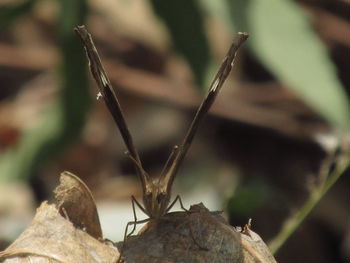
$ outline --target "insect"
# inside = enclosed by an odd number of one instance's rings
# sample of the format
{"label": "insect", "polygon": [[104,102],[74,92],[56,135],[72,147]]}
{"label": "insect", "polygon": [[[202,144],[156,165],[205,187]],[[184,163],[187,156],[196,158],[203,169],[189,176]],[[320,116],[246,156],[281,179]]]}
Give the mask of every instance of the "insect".
{"label": "insect", "polygon": [[[157,219],[161,217],[169,211],[178,200],[182,208],[186,210],[182,204],[181,198],[178,196],[170,204],[171,194],[171,189],[177,172],[189,148],[200,123],[203,119],[212,105],[224,82],[232,69],[235,56],[240,47],[248,37],[248,33],[238,33],[210,86],[209,92],[202,102],[180,146],[175,146],[172,151],[160,175],[156,177],[150,177],[143,167],[138,153],[135,147],[120,106],[119,102],[106,73],[103,67],[97,51],[91,36],[84,26],[79,26],[74,29],[82,41],[88,57],[90,69],[99,89],[99,93],[103,98],[119,129],[127,148],[127,154],[132,161],[141,182],[143,194],[143,206],[132,196],[132,204],[134,213],[135,221],[128,223],[125,233],[125,237],[130,235],[135,231],[136,224],[146,222],[152,219]],[[135,203],[149,218],[145,220],[137,221],[135,210]],[[127,229],[129,225],[134,225],[133,229],[129,235],[127,235]]]}

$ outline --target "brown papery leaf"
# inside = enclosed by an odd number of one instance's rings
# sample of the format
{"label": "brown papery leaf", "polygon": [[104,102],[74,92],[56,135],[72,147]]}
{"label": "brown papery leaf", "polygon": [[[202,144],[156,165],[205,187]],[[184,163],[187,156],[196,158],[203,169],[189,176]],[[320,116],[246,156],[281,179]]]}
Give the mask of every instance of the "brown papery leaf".
{"label": "brown papery leaf", "polygon": [[60,180],[60,185],[54,190],[55,196],[55,200],[56,205],[60,212],[62,216],[67,217],[74,225],[76,227],[83,230],[92,236],[97,239],[102,239],[102,232],[97,211],[96,205],[92,195],[86,184],[73,174],[66,171],[61,173]]}
{"label": "brown papery leaf", "polygon": [[73,224],[60,215],[55,205],[44,202],[38,209],[36,215],[28,228],[21,234],[19,238],[4,251],[0,253],[0,261],[8,263],[13,262],[62,262],[67,263],[82,262],[86,263],[115,262],[119,254],[115,248],[107,245],[91,236],[82,230],[75,228]]}
{"label": "brown papery leaf", "polygon": [[[221,215],[221,212],[211,212],[201,204],[191,206],[190,211],[169,213],[158,219],[151,220],[144,228],[139,235],[128,238],[123,247],[123,241],[117,245],[122,252],[124,263],[163,262],[170,263],[174,262],[199,263],[213,262],[220,263],[228,262],[243,263],[272,263],[276,262],[263,240],[246,225],[243,229],[231,227]],[[118,249],[113,245],[102,241],[101,231],[94,201],[90,191],[84,183],[71,173],[63,172],[60,179],[61,184],[55,189],[56,204],[42,203],[29,227],[4,251],[0,253],[0,262],[50,262],[73,263],[77,262],[92,263],[116,263],[119,257]]]}
{"label": "brown papery leaf", "polygon": [[118,243],[118,247],[121,249],[124,260],[127,263],[165,262],[170,263],[176,262],[197,263],[204,263],[208,262],[225,263],[229,262],[240,263],[272,263],[276,262],[265,244],[259,236],[246,226],[244,232],[229,225],[220,214],[220,212],[211,212],[201,204],[192,206],[188,212],[178,212],[170,213],[157,220],[153,220],[147,225],[145,230],[140,235],[129,237],[123,246],[122,242]]}
{"label": "brown papery leaf", "polygon": [[4,251],[0,253],[0,262],[54,262],[73,263],[77,262],[92,263],[115,263],[119,255],[117,249],[113,246],[101,241],[102,234],[94,201],[89,190],[83,182],[71,173],[65,172],[61,176],[61,184],[55,189],[56,197],[56,205],[43,202],[37,210],[36,214],[32,222],[24,232]]}

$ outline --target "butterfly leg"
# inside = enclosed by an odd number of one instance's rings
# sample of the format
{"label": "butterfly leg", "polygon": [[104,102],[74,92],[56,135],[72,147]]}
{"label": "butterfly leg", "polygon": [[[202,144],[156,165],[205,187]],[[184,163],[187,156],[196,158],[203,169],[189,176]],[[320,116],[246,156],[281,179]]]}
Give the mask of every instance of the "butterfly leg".
{"label": "butterfly leg", "polygon": [[177,195],[173,202],[172,202],[166,210],[166,213],[168,213],[173,206],[174,206],[177,201],[179,201],[181,209],[182,209],[187,212],[189,211],[184,207],[184,206],[182,202],[181,197],[178,195]]}
{"label": "butterfly leg", "polygon": [[[149,218],[138,221],[137,219],[135,205],[136,204],[140,209],[142,211],[146,214],[146,212],[144,208],[142,206],[136,199],[133,195],[131,198],[133,211],[134,217],[134,221],[132,221],[128,222],[125,229],[123,243],[117,263],[121,263],[123,262],[122,255],[123,251],[124,251],[127,238],[133,234],[136,228],[136,225],[148,222],[151,219]],[[128,229],[132,224],[133,226],[133,227],[132,231],[128,234]]]}
{"label": "butterfly leg", "polygon": [[[117,263],[119,263],[123,262],[122,259],[122,255],[125,248],[126,241],[129,236],[134,232],[137,224],[140,224],[148,222],[151,219],[149,218],[146,219],[138,221],[132,221],[127,223],[125,230],[123,244],[119,252],[120,252],[119,259],[118,257]],[[128,229],[128,228],[131,224],[132,225],[134,226],[132,231],[128,234],[127,235]]]}
{"label": "butterfly leg", "polygon": [[[146,214],[147,214],[145,210],[142,206],[136,199],[134,196],[131,196],[132,206],[134,218],[134,221],[128,222],[126,227],[124,237],[124,241],[125,241],[127,237],[131,236],[134,232],[136,228],[136,224],[137,226],[138,222],[141,222],[145,220],[138,221],[137,218],[136,214],[135,203],[140,209],[140,210]],[[132,231],[128,234],[127,235],[128,229],[128,227],[131,225],[133,225],[133,227]],[[146,223],[148,221],[147,219]]]}

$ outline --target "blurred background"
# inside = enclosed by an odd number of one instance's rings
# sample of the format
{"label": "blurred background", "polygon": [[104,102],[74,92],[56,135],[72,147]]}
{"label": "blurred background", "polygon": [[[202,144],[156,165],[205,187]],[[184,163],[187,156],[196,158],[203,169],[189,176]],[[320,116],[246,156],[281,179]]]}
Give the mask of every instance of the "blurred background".
{"label": "blurred background", "polygon": [[[108,74],[116,90],[144,166],[151,175],[159,174],[173,146],[181,142],[192,118],[236,32],[245,30],[251,36],[239,52],[232,72],[210,113],[202,124],[175,181],[173,196],[180,194],[186,207],[202,201],[210,210],[223,210],[231,225],[243,225],[252,217],[252,229],[268,243],[280,233],[283,223],[304,205],[318,186],[327,180],[327,173],[322,172],[325,163],[350,132],[349,88],[350,84],[350,4],[349,0],[181,0],[173,1],[151,0],[0,0],[0,250],[6,248],[29,224],[40,201],[51,199],[61,171],[68,170],[77,175],[90,187],[96,200],[105,237],[115,241],[121,240],[126,222],[133,220],[130,195],[141,198],[141,188],[130,160],[124,155],[125,147],[118,130],[103,102],[96,99],[97,89],[90,76],[83,48],[72,28],[85,23],[92,34]],[[276,254],[277,262],[350,262],[350,223],[349,174],[345,172]]]}

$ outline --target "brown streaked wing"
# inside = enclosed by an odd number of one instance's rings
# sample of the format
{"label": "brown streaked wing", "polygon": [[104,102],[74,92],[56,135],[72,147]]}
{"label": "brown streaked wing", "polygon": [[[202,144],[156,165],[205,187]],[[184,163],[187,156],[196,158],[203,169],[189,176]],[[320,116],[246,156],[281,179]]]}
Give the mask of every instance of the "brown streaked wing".
{"label": "brown streaked wing", "polygon": [[229,50],[210,86],[209,91],[206,97],[205,97],[197,111],[195,116],[190,126],[182,143],[177,152],[175,157],[170,165],[168,169],[166,169],[166,173],[161,175],[164,187],[166,187],[166,191],[169,195],[170,193],[173,181],[180,166],[189,148],[200,123],[203,119],[212,105],[224,82],[228,76],[233,66],[233,63],[237,52],[240,47],[248,37],[248,33],[238,33]]}

